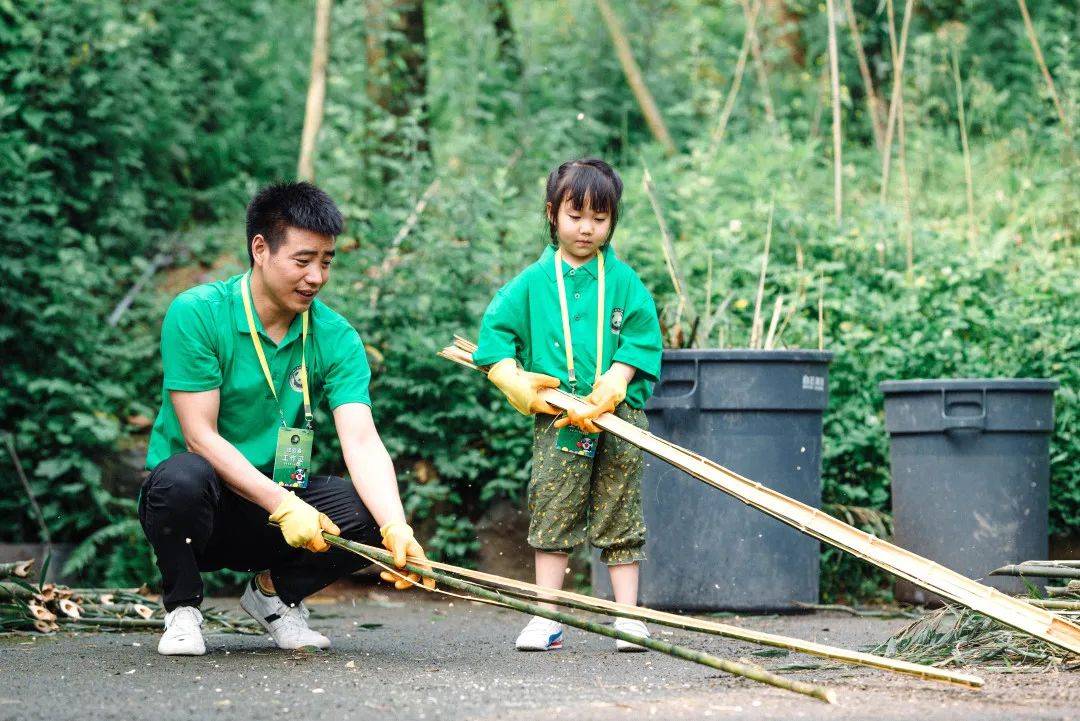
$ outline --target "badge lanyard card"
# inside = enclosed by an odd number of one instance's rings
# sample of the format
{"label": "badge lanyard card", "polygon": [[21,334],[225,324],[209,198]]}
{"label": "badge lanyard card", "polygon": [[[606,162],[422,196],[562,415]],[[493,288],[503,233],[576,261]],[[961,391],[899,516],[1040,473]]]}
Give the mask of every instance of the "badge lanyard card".
{"label": "badge lanyard card", "polygon": [[265,377],[278,408],[281,425],[278,432],[272,480],[282,486],[292,488],[306,488],[309,480],[313,441],[313,420],[306,367],[306,341],[308,332],[309,314],[306,310],[302,315],[302,354],[300,372],[305,422],[305,428],[294,428],[287,425],[269,367],[256,330],[250,297],[249,274],[244,275],[241,282],[244,307],[251,339]]}
{"label": "badge lanyard card", "polygon": [[[561,249],[555,252],[555,274],[559,298],[569,384],[571,393],[576,394],[576,378],[571,333],[565,287],[562,270],[562,254]],[[563,451],[591,458],[596,455],[599,434],[587,433],[572,426],[565,426],[559,430],[556,439],[556,447]],[[597,254],[598,268],[596,364],[593,385],[602,373],[604,325],[605,276],[603,252]]]}

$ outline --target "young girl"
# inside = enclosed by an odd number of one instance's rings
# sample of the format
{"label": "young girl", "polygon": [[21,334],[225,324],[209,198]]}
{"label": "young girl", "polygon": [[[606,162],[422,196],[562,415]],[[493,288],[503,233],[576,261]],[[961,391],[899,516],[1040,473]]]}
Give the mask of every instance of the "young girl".
{"label": "young girl", "polygon": [[[644,559],[645,528],[640,495],[643,451],[627,442],[600,431],[593,421],[607,411],[641,428],[647,428],[644,406],[659,375],[662,338],[654,302],[635,272],[616,257],[610,242],[618,220],[622,181],[609,164],[595,158],[563,163],[547,177],[546,214],[551,242],[539,259],[497,292],[483,318],[474,362],[492,366],[488,376],[521,414],[535,415],[532,472],[528,487],[529,543],[535,550],[536,584],[559,590],[567,569],[569,552],[587,540],[602,551],[601,559],[608,564],[615,600],[636,606],[640,560]],[[548,650],[562,647],[562,625],[536,616],[517,637],[518,650]],[[540,389],[557,387],[585,397],[588,409],[556,420],[559,411],[539,398]],[[646,638],[649,630],[639,620],[617,619],[616,629]],[[644,651],[644,647],[617,640],[619,651]]]}

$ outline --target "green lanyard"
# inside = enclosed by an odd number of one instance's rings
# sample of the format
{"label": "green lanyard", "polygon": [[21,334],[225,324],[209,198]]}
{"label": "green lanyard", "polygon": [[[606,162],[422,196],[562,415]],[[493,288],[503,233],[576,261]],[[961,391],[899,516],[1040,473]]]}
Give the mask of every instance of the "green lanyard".
{"label": "green lanyard", "polygon": [[[279,414],[283,427],[288,427],[280,403],[268,364],[257,333],[253,315],[249,284],[250,271],[242,277],[241,284],[242,295],[250,336],[266,380],[278,406]],[[306,310],[302,315],[302,360],[300,370],[300,377],[303,395],[304,415],[306,426],[309,430],[313,427],[313,423],[306,366],[306,341],[308,330],[309,314]]]}
{"label": "green lanyard", "polygon": [[[556,281],[558,290],[569,384],[572,393],[576,393],[576,378],[571,333],[565,287],[562,270],[562,253],[560,248],[554,255]],[[602,366],[605,299],[605,276],[603,251],[597,254],[598,272],[596,356],[596,366],[593,385],[602,373]]]}

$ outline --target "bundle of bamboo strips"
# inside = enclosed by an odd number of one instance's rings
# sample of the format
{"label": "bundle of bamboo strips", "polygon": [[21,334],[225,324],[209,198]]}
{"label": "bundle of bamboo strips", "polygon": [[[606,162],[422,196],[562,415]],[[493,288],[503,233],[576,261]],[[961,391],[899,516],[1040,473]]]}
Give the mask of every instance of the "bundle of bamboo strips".
{"label": "bundle of bamboo strips", "polygon": [[[51,583],[39,583],[35,586],[27,581],[33,564],[32,560],[0,565],[0,632],[29,631],[49,633],[61,630],[120,629],[163,628],[165,609],[146,587],[135,589],[113,588],[71,588]],[[260,629],[253,620],[212,609],[203,609],[204,618],[211,628],[220,632],[260,633]]]}

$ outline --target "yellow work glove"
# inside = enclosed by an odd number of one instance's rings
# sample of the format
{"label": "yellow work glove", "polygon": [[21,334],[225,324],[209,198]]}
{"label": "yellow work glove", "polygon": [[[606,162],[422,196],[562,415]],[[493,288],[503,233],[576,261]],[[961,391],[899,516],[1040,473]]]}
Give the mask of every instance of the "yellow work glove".
{"label": "yellow work glove", "polygon": [[519,367],[514,359],[508,358],[497,363],[489,370],[488,377],[505,395],[510,403],[516,410],[525,415],[540,413],[559,415],[559,410],[539,398],[540,390],[546,388],[558,388],[559,380],[552,376],[524,371]]}
{"label": "yellow work glove", "polygon": [[617,371],[609,370],[598,378],[590,394],[584,399],[588,406],[580,410],[569,409],[566,416],[556,420],[554,424],[555,428],[562,428],[571,424],[587,433],[598,433],[602,431],[593,421],[604,413],[613,412],[618,404],[626,397],[627,382],[624,376]]}
{"label": "yellow work glove", "polygon": [[293,547],[302,547],[313,552],[322,552],[328,550],[330,546],[322,537],[322,530],[340,536],[340,530],[325,514],[320,512],[291,492],[287,492],[283,499],[269,518],[270,522],[278,524],[287,543]]}
{"label": "yellow work glove", "polygon": [[[420,544],[416,541],[410,526],[403,522],[393,522],[383,526],[380,530],[384,547],[393,554],[393,561],[395,566],[400,569],[404,569],[408,557],[426,561],[426,556]],[[396,575],[387,571],[382,571],[379,576],[385,581],[393,583],[396,590],[404,590],[421,581],[421,576],[414,572],[402,570],[401,575]],[[424,578],[422,584],[430,590],[434,589],[436,585],[434,579]],[[430,570],[430,566],[423,562],[414,564]]]}

